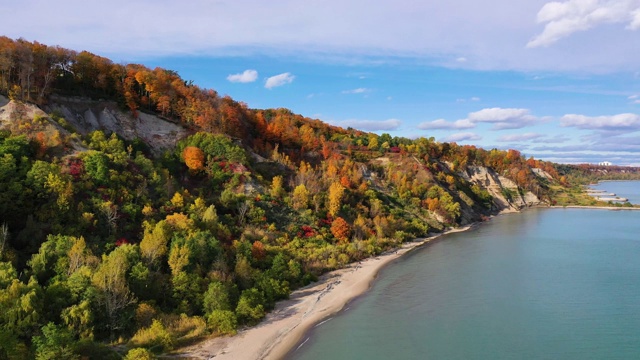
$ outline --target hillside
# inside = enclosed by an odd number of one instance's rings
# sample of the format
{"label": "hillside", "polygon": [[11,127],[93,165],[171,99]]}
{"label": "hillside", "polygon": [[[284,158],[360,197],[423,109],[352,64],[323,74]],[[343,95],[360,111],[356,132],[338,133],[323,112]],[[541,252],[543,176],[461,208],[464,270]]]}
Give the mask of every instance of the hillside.
{"label": "hillside", "polygon": [[[517,151],[487,150],[421,138],[414,140],[339,128],[280,109],[249,109],[243,104],[183,80],[173,71],[136,65],[119,65],[96,55],[0,37],[0,271],[0,357],[120,358],[128,349],[143,348],[162,353],[209,335],[233,334],[239,326],[257,324],[278,300],[286,298],[291,290],[310,283],[321,274],[396,247],[410,239],[487,219],[491,215],[555,201],[554,196],[573,180],[559,175],[555,164],[524,157]],[[139,349],[131,351],[131,359],[148,351]]]}

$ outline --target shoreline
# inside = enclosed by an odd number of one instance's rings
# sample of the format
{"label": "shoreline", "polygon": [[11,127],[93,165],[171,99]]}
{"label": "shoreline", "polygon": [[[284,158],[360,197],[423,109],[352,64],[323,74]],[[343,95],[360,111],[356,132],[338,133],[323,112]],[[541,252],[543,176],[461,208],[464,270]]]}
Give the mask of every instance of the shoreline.
{"label": "shoreline", "polygon": [[[342,269],[332,271],[322,275],[317,281],[291,293],[289,299],[278,302],[275,307],[258,325],[239,330],[236,335],[212,338],[184,348],[173,356],[190,359],[212,359],[220,360],[231,359],[282,359],[294,352],[306,342],[305,337],[312,328],[343,310],[348,303],[365,293],[383,268],[403,255],[448,234],[467,231],[478,226],[483,222],[477,222],[463,227],[451,229],[426,238],[418,238],[403,244],[398,248],[364,260],[358,263],[353,263]],[[570,205],[568,206],[550,206],[538,207],[545,209],[568,209],[625,210],[640,210],[640,207],[585,206]],[[497,215],[516,212],[505,209]]]}
{"label": "shoreline", "polygon": [[571,205],[567,205],[565,206],[550,206],[547,208],[556,209],[561,209],[565,208],[569,209],[586,209],[607,210],[640,210],[640,207],[630,207],[602,206],[589,206]]}
{"label": "shoreline", "polygon": [[[403,244],[398,248],[364,260],[358,263],[353,263],[344,268],[323,274],[316,282],[292,292],[289,299],[278,302],[273,310],[256,326],[240,329],[236,335],[208,339],[185,348],[174,356],[189,359],[257,359],[268,360],[285,358],[307,342],[302,340],[312,328],[344,309],[347,304],[367,291],[379,273],[383,268],[403,255],[448,234],[462,232],[475,228],[484,222],[477,222],[463,227],[451,229],[426,238],[418,238]],[[590,206],[569,205],[565,206],[541,206],[537,208],[550,209],[634,210],[640,210],[640,207]],[[520,212],[506,209],[497,215]]]}
{"label": "shoreline", "polygon": [[418,238],[404,244],[395,250],[391,250],[379,255],[322,275],[318,281],[291,293],[289,299],[278,302],[273,310],[256,326],[240,330],[236,335],[209,339],[183,349],[176,355],[183,358],[198,359],[282,359],[295,350],[309,330],[324,320],[342,310],[348,303],[368,290],[382,268],[403,255],[444,235],[466,231],[476,227],[479,223],[474,223],[463,227],[451,229],[426,238]]}

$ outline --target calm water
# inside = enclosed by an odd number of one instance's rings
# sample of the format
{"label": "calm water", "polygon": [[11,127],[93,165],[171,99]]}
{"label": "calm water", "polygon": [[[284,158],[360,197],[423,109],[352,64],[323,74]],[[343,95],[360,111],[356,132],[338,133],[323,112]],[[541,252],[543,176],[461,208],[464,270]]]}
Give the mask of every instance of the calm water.
{"label": "calm water", "polygon": [[448,235],[399,260],[381,272],[372,289],[364,296],[353,302],[347,310],[315,328],[309,340],[292,355],[292,359],[578,359],[640,359],[640,211],[622,211],[563,209],[547,209],[498,217],[469,232]]}
{"label": "calm water", "polygon": [[620,197],[627,198],[631,204],[640,204],[640,181],[606,181],[589,187],[599,190],[605,190],[608,192],[614,193]]}

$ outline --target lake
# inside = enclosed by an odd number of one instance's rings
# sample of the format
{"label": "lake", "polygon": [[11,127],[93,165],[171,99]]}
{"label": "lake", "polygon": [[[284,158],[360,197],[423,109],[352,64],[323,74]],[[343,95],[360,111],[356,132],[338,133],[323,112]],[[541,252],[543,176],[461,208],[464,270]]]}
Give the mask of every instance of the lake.
{"label": "lake", "polygon": [[604,190],[610,193],[614,193],[618,196],[623,198],[627,198],[631,204],[636,204],[640,205],[640,182],[636,181],[605,181],[599,183],[595,185],[591,185],[590,188],[597,190]]}
{"label": "lake", "polygon": [[[371,290],[351,303],[346,310],[315,327],[301,347],[291,355],[290,359],[626,359],[640,359],[640,211],[571,209],[532,209],[522,213],[499,216],[468,232],[449,234],[399,259],[380,273]],[[603,183],[605,189],[616,192],[608,183]]]}

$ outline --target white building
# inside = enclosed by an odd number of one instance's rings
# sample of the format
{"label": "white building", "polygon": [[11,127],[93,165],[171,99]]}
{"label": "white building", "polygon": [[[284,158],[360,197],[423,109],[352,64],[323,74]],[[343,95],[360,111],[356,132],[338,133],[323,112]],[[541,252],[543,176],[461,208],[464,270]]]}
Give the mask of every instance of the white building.
{"label": "white building", "polygon": [[606,161],[598,163],[599,166],[612,166],[613,164],[611,162]]}

